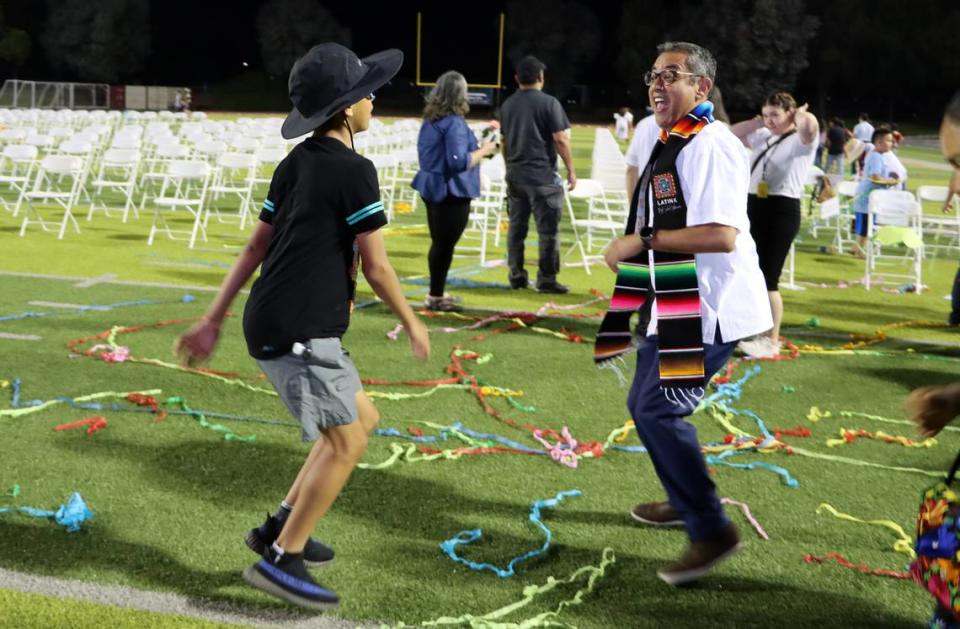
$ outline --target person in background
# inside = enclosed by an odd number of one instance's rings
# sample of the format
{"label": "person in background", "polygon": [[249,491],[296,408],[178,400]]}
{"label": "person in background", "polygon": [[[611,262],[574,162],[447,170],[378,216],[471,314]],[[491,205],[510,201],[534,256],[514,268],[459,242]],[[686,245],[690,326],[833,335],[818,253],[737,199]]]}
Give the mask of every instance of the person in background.
{"label": "person in background", "polygon": [[538,292],[564,294],[570,289],[557,281],[560,265],[559,225],[564,203],[564,189],[556,167],[558,154],[566,166],[568,191],[576,187],[576,173],[573,161],[570,137],[570,123],[559,101],[543,92],[545,64],[535,57],[527,55],[517,63],[515,77],[519,89],[504,101],[501,107],[501,118],[506,174],[509,221],[507,251],[510,287],[521,290],[530,286],[524,263],[524,242],[528,233],[530,216],[535,218],[539,244],[539,261],[536,288]]}
{"label": "person in background", "polygon": [[498,148],[496,142],[485,142],[481,147],[463,117],[469,112],[466,80],[460,72],[448,71],[440,76],[427,97],[417,144],[420,169],[410,185],[419,192],[426,206],[431,245],[428,253],[430,288],[424,303],[426,309],[436,311],[458,311],[462,309],[451,296],[444,292],[446,281],[456,246],[468,222],[471,200],[480,196],[480,163],[483,158],[492,155]]}
{"label": "person in background", "polygon": [[752,120],[737,123],[731,130],[751,152],[751,179],[748,198],[748,212],[751,234],[756,244],[761,269],[764,275],[774,324],[768,334],[741,343],[741,350],[751,357],[767,357],[779,354],[780,348],[779,332],[783,316],[783,302],[778,288],[781,272],[794,239],[799,231],[801,219],[801,199],[807,177],[814,160],[819,132],[817,118],[807,111],[807,105],[799,106],[789,93],[780,91],[770,94],[763,103],[761,114]]}
{"label": "person in background", "polygon": [[899,186],[905,177],[901,172],[906,173],[902,165],[892,153],[893,143],[893,134],[889,128],[880,126],[875,129],[872,139],[873,148],[865,161],[863,173],[859,183],[853,203],[855,218],[854,230],[858,237],[858,255],[864,255],[868,236],[868,211],[869,195],[872,190],[893,188]]}
{"label": "person in background", "polygon": [[846,143],[852,136],[851,132],[845,128],[843,121],[838,118],[832,118],[829,123],[826,136],[826,143],[827,155],[824,170],[827,174],[843,175],[844,157],[844,148]]}
{"label": "person in background", "polygon": [[[853,127],[853,136],[857,139],[866,144],[871,142],[874,130],[874,126],[871,124],[869,116],[865,111],[859,115],[858,123]],[[851,164],[851,174],[856,176],[861,172],[866,155],[866,150],[860,157]]]}
{"label": "person in background", "polygon": [[619,141],[629,141],[631,131],[633,127],[633,115],[627,107],[622,107],[614,114],[615,126],[615,135]]}

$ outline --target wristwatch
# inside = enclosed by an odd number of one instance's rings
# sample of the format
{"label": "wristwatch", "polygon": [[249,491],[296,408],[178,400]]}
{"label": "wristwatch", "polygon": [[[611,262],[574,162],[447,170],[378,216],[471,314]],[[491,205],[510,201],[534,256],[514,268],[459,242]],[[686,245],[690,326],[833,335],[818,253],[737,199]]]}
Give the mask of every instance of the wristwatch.
{"label": "wristwatch", "polygon": [[640,239],[649,247],[655,235],[655,229],[651,226],[645,226],[640,229],[639,234]]}

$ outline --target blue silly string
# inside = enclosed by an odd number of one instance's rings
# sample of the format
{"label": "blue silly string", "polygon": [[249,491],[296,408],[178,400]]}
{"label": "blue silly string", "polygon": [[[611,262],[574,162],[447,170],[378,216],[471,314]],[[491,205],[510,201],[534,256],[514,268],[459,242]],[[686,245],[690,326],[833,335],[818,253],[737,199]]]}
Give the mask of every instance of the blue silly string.
{"label": "blue silly string", "polygon": [[90,510],[78,492],[73,492],[66,504],[62,505],[55,511],[44,510],[28,507],[0,508],[0,513],[13,512],[20,512],[32,517],[43,518],[52,518],[58,526],[63,526],[69,533],[78,532],[81,528],[81,524],[94,516],[94,512]]}
{"label": "blue silly string", "polygon": [[545,539],[543,546],[513,558],[508,564],[505,570],[488,563],[477,563],[461,558],[456,552],[456,547],[460,545],[472,544],[482,537],[482,529],[475,529],[462,531],[455,536],[441,543],[440,548],[448,557],[457,563],[461,563],[476,571],[490,570],[501,578],[507,578],[515,575],[515,568],[517,564],[545,554],[549,548],[552,541],[552,532],[541,522],[541,509],[556,507],[564,498],[581,496],[582,492],[578,490],[560,491],[554,498],[537,501],[532,503],[529,520],[543,532]]}
{"label": "blue silly string", "polygon": [[612,444],[605,449],[610,450],[615,450],[634,453],[647,453],[648,451],[645,447],[641,446],[624,446]]}
{"label": "blue silly string", "polygon": [[752,366],[738,381],[719,385],[716,392],[703,400],[703,405],[713,405],[736,416],[748,417],[756,423],[764,438],[762,442],[753,447],[735,450],[729,450],[716,455],[706,455],[706,462],[711,465],[721,465],[733,468],[746,470],[765,469],[781,476],[788,487],[795,488],[799,486],[798,482],[786,468],[764,462],[736,463],[725,460],[731,457],[754,453],[761,448],[768,447],[776,441],[760,416],[749,410],[740,410],[729,406],[730,402],[737,401],[742,397],[744,384],[762,371],[759,366]]}
{"label": "blue silly string", "polygon": [[724,460],[730,457],[739,456],[753,452],[752,448],[747,450],[729,450],[724,452],[719,455],[707,455],[706,460],[707,464],[714,465],[722,465],[738,469],[754,470],[755,469],[764,469],[775,473],[781,476],[788,487],[795,488],[799,486],[798,481],[792,477],[788,470],[782,467],[764,462],[734,463]]}
{"label": "blue silly string", "polygon": [[402,439],[418,443],[435,443],[448,440],[448,437],[444,434],[442,437],[438,436],[431,436],[427,435],[423,436],[417,436],[403,433],[394,428],[377,428],[375,431],[375,435]]}
{"label": "blue silly string", "polygon": [[97,312],[108,311],[115,309],[143,305],[159,305],[175,303],[191,303],[196,299],[191,295],[187,294],[177,301],[166,301],[144,300],[117,302],[112,304],[92,305],[84,306],[74,309],[68,309],[37,312],[27,312],[10,315],[0,316],[0,321],[6,321],[31,318],[37,318],[60,315],[64,315],[81,314],[93,311]]}
{"label": "blue silly string", "polygon": [[458,432],[475,439],[495,442],[507,447],[527,453],[542,455],[548,454],[541,449],[531,447],[502,436],[494,434],[478,432],[465,428],[461,422],[456,422],[440,430],[440,436],[434,436],[427,435],[417,436],[403,433],[394,428],[379,428],[375,430],[375,435],[401,439],[418,443],[436,443],[448,441],[452,432]]}
{"label": "blue silly string", "polygon": [[[495,282],[481,282],[459,277],[448,277],[446,281],[447,286],[451,286],[457,288],[481,288],[504,289],[512,288],[507,284]],[[429,278],[405,278],[400,281],[405,284],[409,284],[421,286],[429,285]]]}

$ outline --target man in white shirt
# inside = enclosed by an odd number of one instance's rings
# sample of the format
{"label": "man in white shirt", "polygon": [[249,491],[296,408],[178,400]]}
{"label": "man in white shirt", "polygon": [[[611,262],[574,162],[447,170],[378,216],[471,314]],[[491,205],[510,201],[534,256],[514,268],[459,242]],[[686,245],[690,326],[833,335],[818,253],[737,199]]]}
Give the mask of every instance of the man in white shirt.
{"label": "man in white shirt", "polygon": [[[853,134],[855,138],[866,144],[871,142],[875,129],[871,122],[868,114],[865,112],[860,114],[858,124],[853,127]],[[865,152],[851,165],[851,173],[855,174],[863,168],[866,152]]]}
{"label": "man in white shirt", "polygon": [[[680,194],[656,175],[664,169],[658,158],[668,152],[643,137],[636,142],[645,155],[633,160],[640,170],[635,232],[612,242],[605,257],[609,267],[616,272],[619,263],[649,251],[653,289],[657,289],[653,252],[694,254],[703,355],[702,364],[705,382],[727,362],[738,340],[771,328],[771,315],[746,212],[749,166],[741,144],[725,125],[713,122],[701,127],[674,158]],[[638,504],[630,512],[635,520],[653,526],[685,526],[691,543],[680,558],[658,570],[658,576],[672,586],[694,581],[740,549],[738,532],[722,510],[713,481],[709,478],[694,426],[684,419],[692,413],[699,399],[698,393],[680,401],[667,395],[661,365],[661,347],[667,334],[658,335],[658,301],[670,305],[670,291],[663,289],[653,304],[646,339],[639,345],[636,372],[627,402],[638,431],[667,494],[668,501]],[[712,106],[707,99],[716,71],[716,63],[709,51],[688,42],[668,42],[658,47],[659,55],[651,71],[645,75],[656,122],[668,147],[671,136],[683,136],[682,123],[693,115],[711,119]],[[664,190],[686,207],[686,228],[657,229],[664,209]],[[664,306],[662,327],[673,326],[677,317]],[[652,210],[641,220],[640,201]],[[644,134],[642,120],[634,136]],[[657,190],[649,184],[657,179]],[[660,283],[668,284],[669,274]]]}

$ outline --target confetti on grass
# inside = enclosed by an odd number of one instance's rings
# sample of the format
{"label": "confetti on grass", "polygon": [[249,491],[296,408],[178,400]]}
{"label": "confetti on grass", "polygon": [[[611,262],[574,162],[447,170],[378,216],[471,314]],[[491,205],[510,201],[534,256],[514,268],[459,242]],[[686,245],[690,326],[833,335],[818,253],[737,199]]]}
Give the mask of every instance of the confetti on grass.
{"label": "confetti on grass", "polygon": [[534,502],[530,509],[529,521],[539,528],[546,537],[542,546],[511,559],[505,568],[500,568],[488,563],[478,563],[460,557],[455,550],[457,546],[475,543],[483,536],[480,528],[462,531],[453,537],[441,543],[440,548],[453,561],[463,564],[475,571],[489,570],[501,578],[507,578],[515,575],[515,567],[520,563],[545,554],[548,550],[552,541],[552,531],[544,525],[541,519],[541,509],[555,507],[565,498],[582,496],[582,492],[578,490],[560,491],[555,497]]}
{"label": "confetti on grass", "polygon": [[93,517],[94,513],[90,510],[78,492],[73,492],[66,504],[62,505],[55,511],[42,510],[30,507],[0,508],[0,514],[11,512],[20,512],[32,517],[45,518],[52,518],[58,526],[63,526],[69,532],[78,532],[81,528],[81,524]]}

